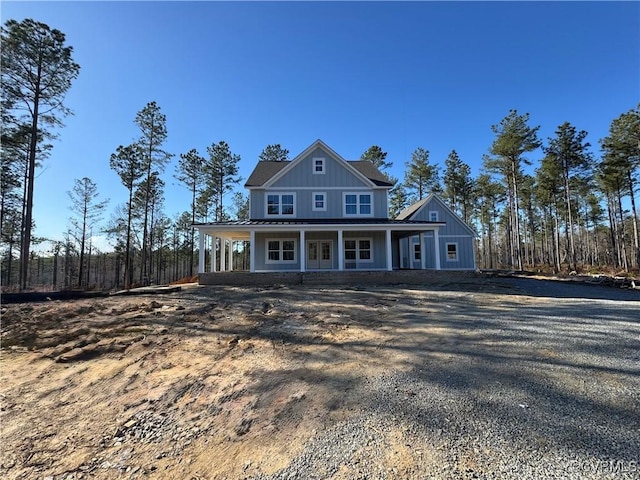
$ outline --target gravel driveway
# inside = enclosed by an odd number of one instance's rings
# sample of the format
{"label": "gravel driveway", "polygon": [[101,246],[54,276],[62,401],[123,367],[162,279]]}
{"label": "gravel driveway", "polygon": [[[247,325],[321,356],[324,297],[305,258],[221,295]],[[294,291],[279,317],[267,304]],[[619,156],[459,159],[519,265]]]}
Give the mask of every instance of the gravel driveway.
{"label": "gravel driveway", "polygon": [[[481,288],[472,286],[454,291],[444,288],[419,293],[444,308],[446,315],[431,316],[414,314],[415,297],[390,307],[386,315],[397,319],[395,339],[381,347],[410,355],[407,367],[364,376],[365,380],[353,386],[361,399],[349,417],[328,430],[317,433],[288,467],[270,476],[261,475],[253,478],[364,478],[509,478],[518,479],[563,478],[576,479],[609,478],[640,478],[640,292],[524,279],[491,279]],[[420,334],[420,328],[427,323],[447,333],[431,337]],[[501,293],[487,298],[482,292],[492,289]]]}

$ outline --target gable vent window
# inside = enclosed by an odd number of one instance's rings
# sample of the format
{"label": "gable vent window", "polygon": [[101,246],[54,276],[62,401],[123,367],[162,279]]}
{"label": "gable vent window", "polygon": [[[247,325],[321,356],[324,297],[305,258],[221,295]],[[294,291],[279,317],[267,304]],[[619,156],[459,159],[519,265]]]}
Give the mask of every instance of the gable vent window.
{"label": "gable vent window", "polygon": [[325,172],[325,159],[323,158],[313,158],[313,174],[324,174]]}
{"label": "gable vent window", "polygon": [[359,215],[364,216],[372,216],[373,212],[372,203],[372,195],[369,193],[365,194],[349,193],[344,193],[344,212],[345,216],[355,216]]}
{"label": "gable vent window", "polygon": [[429,214],[429,220],[433,222],[438,222],[439,220],[438,215],[438,211],[430,211]]}
{"label": "gable vent window", "polygon": [[295,194],[291,193],[283,194],[267,194],[267,215],[272,216],[295,216]]}

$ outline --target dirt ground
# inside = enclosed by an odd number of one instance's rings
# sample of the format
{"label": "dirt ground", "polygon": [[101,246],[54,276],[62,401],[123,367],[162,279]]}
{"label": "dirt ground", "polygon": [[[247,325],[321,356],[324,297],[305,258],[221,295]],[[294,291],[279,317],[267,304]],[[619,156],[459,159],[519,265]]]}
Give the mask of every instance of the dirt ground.
{"label": "dirt ground", "polygon": [[[231,288],[184,285],[181,291],[162,295],[118,296],[96,299],[3,305],[0,402],[1,478],[177,478],[192,479],[235,478],[272,474],[285,467],[313,436],[348,417],[358,408],[362,379],[389,371],[408,371],[426,358],[449,362],[455,360],[455,349],[441,348],[475,340],[472,330],[460,330],[455,322],[440,321],[453,316],[457,322],[472,322],[474,311],[494,309],[497,313],[528,304],[555,301],[519,295],[512,285],[496,282],[456,288],[451,286],[434,296],[428,287],[323,288],[317,287]],[[397,444],[385,457],[374,459],[400,475],[416,464],[415,454],[405,447],[401,431],[384,433]]]}

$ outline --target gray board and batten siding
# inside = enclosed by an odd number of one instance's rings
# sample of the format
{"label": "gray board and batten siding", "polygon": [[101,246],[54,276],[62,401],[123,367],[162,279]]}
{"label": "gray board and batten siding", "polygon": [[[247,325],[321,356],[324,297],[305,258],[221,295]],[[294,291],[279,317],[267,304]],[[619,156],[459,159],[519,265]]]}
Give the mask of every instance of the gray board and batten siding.
{"label": "gray board and batten siding", "polygon": [[[296,218],[301,219],[331,219],[344,218],[344,195],[348,193],[357,194],[372,194],[372,212],[369,218],[387,218],[387,190],[390,185],[376,170],[370,168],[369,162],[358,161],[344,162],[335,158],[321,147],[317,147],[302,158],[298,158],[295,162],[260,162],[246,184],[250,191],[250,215],[252,219]],[[267,215],[267,194],[295,194],[295,215]],[[324,194],[326,204],[323,210],[314,209],[315,194]],[[314,173],[315,160],[324,159],[323,173]],[[264,188],[271,178],[280,174],[286,167],[288,171]]]}
{"label": "gray board and batten siding", "polygon": [[[446,225],[439,228],[439,240],[440,268],[446,270],[475,270],[475,253],[474,248],[475,232],[439,198],[432,194],[422,201],[415,204],[399,215],[398,219],[408,219],[422,221],[432,220],[430,212],[438,212],[438,220]],[[413,236],[403,249],[404,265],[410,265],[410,268],[420,268],[420,262],[413,258],[413,245],[419,243],[419,236]],[[435,268],[435,260],[432,254],[435,250],[435,241],[433,232],[426,232],[425,237],[426,251],[425,268]],[[457,254],[456,259],[449,258],[447,244],[455,244]]]}

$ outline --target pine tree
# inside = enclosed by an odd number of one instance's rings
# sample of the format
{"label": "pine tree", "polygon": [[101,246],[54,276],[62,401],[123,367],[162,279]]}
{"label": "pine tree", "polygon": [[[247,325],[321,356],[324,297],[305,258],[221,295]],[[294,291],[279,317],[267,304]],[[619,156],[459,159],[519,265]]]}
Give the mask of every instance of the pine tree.
{"label": "pine tree", "polygon": [[429,163],[429,151],[419,147],[412,153],[411,161],[406,163],[405,179],[404,184],[409,190],[417,195],[418,200],[424,198],[429,192],[438,193],[442,190],[440,186],[439,175],[439,169],[437,165]]}
{"label": "pine tree", "polygon": [[82,288],[85,270],[84,270],[86,246],[87,240],[90,239],[93,228],[100,219],[103,212],[109,200],[97,201],[99,195],[97,186],[92,180],[87,177],[80,179],[75,179],[73,189],[67,193],[72,202],[71,209],[76,215],[70,220],[76,232],[75,237],[79,244],[79,269],[77,286]]}
{"label": "pine tree", "polygon": [[26,160],[27,167],[25,178],[25,208],[22,233],[20,258],[21,262],[21,276],[20,283],[22,290],[27,288],[33,218],[33,201],[36,165],[38,161],[39,146],[45,139],[54,137],[52,129],[62,126],[61,118],[71,114],[70,110],[64,106],[63,100],[73,81],[79,74],[80,67],[72,58],[73,48],[65,45],[66,38],[62,32],[47,25],[30,19],[26,19],[21,22],[8,20],[2,30],[2,97],[19,123],[28,126],[28,144]]}

